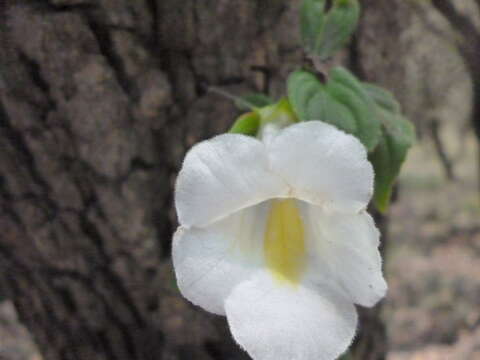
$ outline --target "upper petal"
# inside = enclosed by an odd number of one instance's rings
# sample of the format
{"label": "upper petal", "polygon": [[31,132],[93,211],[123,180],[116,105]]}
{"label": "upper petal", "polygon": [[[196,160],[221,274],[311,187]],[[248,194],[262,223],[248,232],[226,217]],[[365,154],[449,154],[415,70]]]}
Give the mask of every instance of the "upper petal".
{"label": "upper petal", "polygon": [[174,235],[172,258],[179,288],[183,295],[193,303],[213,313],[224,315],[224,301],[237,284],[249,278],[252,273],[263,263],[263,236],[268,208],[267,202],[241,210],[205,228],[192,228],[188,229],[180,227]]}
{"label": "upper petal", "polygon": [[358,214],[345,214],[326,211],[320,207],[308,204],[303,204],[302,209],[307,232],[307,241],[311,255],[308,272],[310,277],[321,283],[335,284],[356,304],[371,307],[386,295],[387,285],[383,276],[381,255],[378,249],[380,235],[370,215],[365,210]]}
{"label": "upper petal", "polygon": [[250,280],[242,283],[236,287],[226,301],[226,310],[228,322],[232,333],[235,339],[250,355],[255,360],[334,360],[347,349],[351,342],[355,333],[357,321],[357,315],[353,304],[326,287],[319,293],[305,286],[280,286],[268,273],[259,272]]}
{"label": "upper petal", "polygon": [[236,134],[223,134],[195,145],[187,154],[177,179],[175,197],[175,203],[180,224],[187,226],[204,226],[248,206],[256,204],[273,197],[281,196],[287,192],[287,186],[279,177],[271,172],[265,146],[262,142],[247,136]]}
{"label": "upper petal", "polygon": [[347,212],[356,212],[366,207],[373,193],[373,169],[367,158],[366,150],[359,140],[328,124],[318,121],[309,121],[290,126],[284,130],[267,145],[272,168],[276,172],[292,187],[292,196],[308,202]]}

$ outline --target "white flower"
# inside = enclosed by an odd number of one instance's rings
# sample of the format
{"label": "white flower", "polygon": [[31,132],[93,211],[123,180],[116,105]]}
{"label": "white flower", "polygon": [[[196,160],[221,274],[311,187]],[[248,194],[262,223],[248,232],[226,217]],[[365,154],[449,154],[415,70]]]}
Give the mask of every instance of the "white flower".
{"label": "white flower", "polygon": [[180,226],[173,238],[173,258],[178,284],[183,295],[193,303],[213,313],[226,316],[234,339],[256,360],[329,360],[337,358],[351,343],[357,324],[356,304],[370,307],[385,295],[387,287],[381,272],[381,258],[378,251],[379,233],[365,209],[372,195],[373,173],[364,148],[357,139],[327,124],[317,121],[308,121],[289,126],[265,141],[237,134],[224,134],[198,144],[188,152],[177,181],[175,200]]}

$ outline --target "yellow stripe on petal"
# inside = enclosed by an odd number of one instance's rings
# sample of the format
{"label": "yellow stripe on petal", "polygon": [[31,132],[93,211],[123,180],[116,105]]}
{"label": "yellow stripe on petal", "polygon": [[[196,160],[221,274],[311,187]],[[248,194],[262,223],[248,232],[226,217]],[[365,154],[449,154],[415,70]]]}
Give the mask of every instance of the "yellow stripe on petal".
{"label": "yellow stripe on petal", "polygon": [[304,235],[304,225],[297,206],[295,200],[291,199],[273,200],[267,222],[267,226],[265,232],[264,247],[266,262],[267,266],[277,279],[283,282],[288,282],[296,285],[299,281],[305,265],[306,253]]}

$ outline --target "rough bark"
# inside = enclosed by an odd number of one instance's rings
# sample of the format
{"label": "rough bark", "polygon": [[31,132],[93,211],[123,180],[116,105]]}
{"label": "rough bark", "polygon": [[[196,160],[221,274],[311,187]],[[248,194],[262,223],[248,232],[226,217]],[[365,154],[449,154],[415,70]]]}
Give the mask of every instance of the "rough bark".
{"label": "rough bark", "polygon": [[[226,129],[237,112],[231,103],[205,91],[211,85],[231,92],[268,91],[275,96],[283,93],[285,77],[302,58],[297,34],[296,11],[299,1],[261,0],[184,0],[49,0],[7,0],[0,4],[0,68],[0,225],[3,233],[0,239],[0,290],[13,300],[22,320],[29,327],[46,360],[95,359],[240,359],[246,357],[231,341],[223,318],[210,316],[194,308],[179,297],[174,285],[169,257],[171,235],[176,225],[172,202],[172,186],[185,151],[194,143]],[[356,51],[356,65],[364,68],[364,74],[374,73],[365,60],[370,52],[383,51],[370,43],[367,22]],[[364,331],[360,337],[372,353],[385,351],[384,337]],[[379,318],[376,309],[362,325],[366,329]],[[391,9],[384,10],[373,17],[390,17]],[[367,13],[372,5],[366,0]]]}
{"label": "rough bark", "polygon": [[[281,64],[291,64],[297,48],[288,30],[285,5],[276,1],[108,1],[6,1],[2,7],[1,47],[2,85],[0,120],[1,137],[0,186],[3,235],[0,242],[1,282],[9,297],[14,301],[23,322],[29,327],[46,359],[188,359],[244,357],[226,334],[225,322],[194,309],[179,297],[175,290],[168,260],[171,236],[176,226],[171,201],[173,180],[186,149],[199,140],[225,130],[236,112],[229,102],[204,92],[207,85],[214,85],[233,91],[279,87],[268,75],[251,70],[253,65],[286,72]],[[272,42],[272,36],[278,36],[282,41]]]}

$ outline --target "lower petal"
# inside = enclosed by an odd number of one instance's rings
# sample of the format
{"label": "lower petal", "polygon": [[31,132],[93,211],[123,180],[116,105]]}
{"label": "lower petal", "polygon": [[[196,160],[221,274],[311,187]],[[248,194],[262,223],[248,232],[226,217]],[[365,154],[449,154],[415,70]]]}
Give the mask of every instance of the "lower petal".
{"label": "lower petal", "polygon": [[296,286],[280,285],[267,272],[259,271],[255,276],[237,286],[226,300],[225,307],[229,325],[234,338],[249,354],[255,360],[331,360],[335,359],[346,350],[351,343],[355,333],[357,322],[357,315],[354,305],[343,297],[327,288],[322,288],[320,292],[309,287],[300,284]]}

